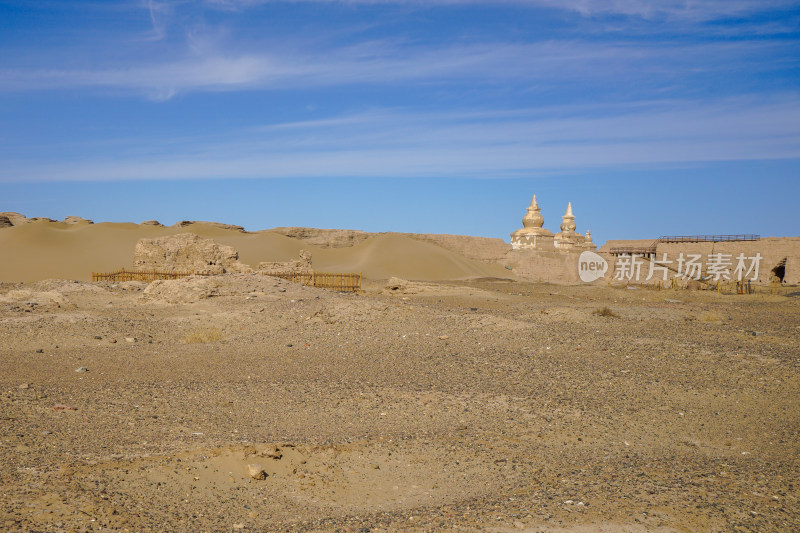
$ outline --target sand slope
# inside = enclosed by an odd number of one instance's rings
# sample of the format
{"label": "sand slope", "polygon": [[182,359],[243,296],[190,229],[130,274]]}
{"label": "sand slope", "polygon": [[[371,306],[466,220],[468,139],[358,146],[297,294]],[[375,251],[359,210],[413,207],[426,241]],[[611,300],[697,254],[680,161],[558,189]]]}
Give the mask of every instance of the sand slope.
{"label": "sand slope", "polygon": [[254,267],[261,261],[286,261],[296,258],[301,248],[311,251],[315,268],[322,271],[361,272],[368,278],[385,279],[394,276],[410,279],[427,280],[461,279],[475,277],[507,277],[509,272],[501,266],[473,260],[434,244],[395,234],[378,234],[348,248],[322,248],[305,241],[269,231],[246,233],[211,223],[197,223],[184,227],[166,227],[128,223],[104,223],[77,225],[41,220],[2,229],[0,235],[0,282],[32,281],[54,278],[89,280],[92,272],[112,271],[121,267],[132,268],[134,247],[140,238],[151,238],[189,232],[232,246],[238,251],[242,262]]}
{"label": "sand slope", "polygon": [[509,274],[502,266],[484,263],[470,259],[433,244],[394,234],[387,234],[370,238],[350,248],[342,248],[322,250],[315,257],[314,263],[320,270],[361,272],[368,278],[382,279],[394,276],[409,279],[438,280],[477,277],[505,277]]}

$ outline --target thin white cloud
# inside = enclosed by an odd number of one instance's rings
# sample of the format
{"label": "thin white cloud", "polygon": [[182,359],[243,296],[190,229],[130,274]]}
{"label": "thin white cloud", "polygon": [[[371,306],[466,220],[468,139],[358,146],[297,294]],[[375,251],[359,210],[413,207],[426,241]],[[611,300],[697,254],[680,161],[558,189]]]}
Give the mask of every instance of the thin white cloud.
{"label": "thin white cloud", "polygon": [[443,47],[399,46],[384,42],[370,42],[328,51],[305,52],[293,49],[279,51],[228,55],[213,53],[176,60],[112,68],[84,69],[0,69],[0,91],[52,90],[78,88],[106,88],[141,91],[160,101],[182,92],[323,87],[353,84],[373,84],[382,85],[407,82],[450,82],[470,79],[485,84],[510,81],[517,84],[537,82],[555,86],[576,82],[587,84],[609,81],[616,83],[625,78],[647,84],[681,81],[707,69],[765,71],[778,58],[797,42],[740,42],[673,45],[662,43],[635,44],[619,43],[596,44],[571,41],[548,41],[528,44],[489,43]]}
{"label": "thin white cloud", "polygon": [[571,10],[586,16],[601,14],[618,14],[648,18],[663,16],[678,19],[701,20],[711,20],[741,15],[794,5],[791,0],[630,0],[517,0],[513,3],[525,4]]}
{"label": "thin white cloud", "polygon": [[598,169],[702,163],[712,161],[732,161],[800,158],[800,101],[794,96],[773,96],[768,104],[747,97],[715,103],[667,101],[609,108],[581,109],[569,114],[564,108],[427,114],[396,110],[380,110],[326,120],[276,124],[212,138],[177,139],[165,145],[160,139],[128,139],[126,153],[114,153],[106,158],[15,165],[10,161],[0,172],[0,182],[165,179],[315,177],[463,177],[490,178],[543,175],[590,168]]}
{"label": "thin white cloud", "polygon": [[165,35],[165,30],[159,21],[156,14],[157,9],[157,4],[155,4],[153,0],[148,0],[148,9],[151,23],[153,30],[153,39],[162,39]]}
{"label": "thin white cloud", "polygon": [[439,6],[453,6],[475,4],[525,6],[570,11],[586,16],[612,14],[641,17],[647,19],[661,17],[698,21],[713,20],[729,17],[744,16],[751,13],[791,7],[797,4],[792,0],[206,0],[206,4],[212,7],[231,10],[240,10],[257,5],[272,3],[338,3],[346,5],[389,5],[394,4],[413,5],[422,7]]}

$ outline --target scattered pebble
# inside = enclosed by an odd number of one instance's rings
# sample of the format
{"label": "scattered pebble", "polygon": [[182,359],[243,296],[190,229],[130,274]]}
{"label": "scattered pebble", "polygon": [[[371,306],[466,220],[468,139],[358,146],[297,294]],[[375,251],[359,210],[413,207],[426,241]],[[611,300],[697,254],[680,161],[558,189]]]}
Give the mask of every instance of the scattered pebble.
{"label": "scattered pebble", "polygon": [[[717,376],[718,365],[728,364],[728,360],[718,361],[713,357],[733,348],[726,345],[718,350],[709,343],[698,346],[687,331],[651,323],[653,338],[674,335],[675,353],[668,346],[625,343],[641,334],[640,329],[630,334],[623,325],[593,331],[579,312],[574,315],[586,331],[544,331],[554,319],[565,321],[574,317],[568,314],[559,318],[555,312],[543,324],[535,307],[519,307],[520,313],[508,313],[507,317],[522,328],[519,333],[506,333],[493,304],[480,310],[480,318],[468,301],[448,301],[441,306],[420,304],[415,313],[406,313],[400,302],[370,302],[368,293],[357,302],[350,296],[328,296],[317,290],[323,297],[299,299],[294,309],[280,298],[265,303],[270,318],[256,322],[258,337],[248,337],[249,315],[235,314],[239,300],[220,298],[209,303],[232,313],[219,322],[232,330],[228,345],[195,347],[174,344],[183,332],[217,322],[217,315],[176,307],[174,313],[155,308],[147,319],[138,303],[130,315],[121,314],[110,323],[81,321],[71,324],[63,320],[46,324],[51,338],[34,331],[18,349],[20,360],[28,359],[31,369],[13,368],[6,380],[6,399],[12,409],[6,412],[9,442],[0,442],[0,450],[8,457],[34,457],[31,451],[16,451],[41,446],[58,459],[48,471],[57,472],[60,465],[65,473],[69,465],[84,464],[84,460],[63,452],[86,451],[89,457],[112,457],[115,461],[86,462],[80,477],[90,480],[109,474],[111,482],[105,487],[115,484],[126,497],[153,496],[154,509],[163,508],[162,520],[175,507],[187,521],[173,527],[195,525],[194,529],[276,530],[281,529],[375,531],[383,516],[363,513],[359,516],[333,511],[318,523],[311,512],[302,511],[285,523],[277,523],[282,512],[271,491],[283,486],[304,497],[303,505],[318,510],[308,502],[315,497],[324,503],[329,498],[346,498],[338,482],[358,476],[379,481],[387,499],[394,502],[410,496],[430,498],[431,508],[413,506],[415,524],[421,532],[442,529],[451,523],[479,530],[491,519],[491,525],[512,530],[534,529],[545,520],[562,521],[569,526],[571,520],[593,520],[581,514],[598,505],[593,498],[606,496],[602,489],[583,496],[590,497],[589,503],[569,498],[582,492],[587,483],[597,482],[596,471],[577,469],[572,461],[580,462],[581,452],[604,454],[603,465],[611,465],[613,492],[622,497],[645,490],[653,483],[669,482],[672,473],[662,474],[659,461],[661,451],[652,447],[656,437],[643,433],[651,422],[636,412],[633,426],[626,412],[616,409],[640,402],[636,381],[622,384],[633,389],[620,391],[621,401],[616,389],[620,375],[642,375],[662,368],[666,378],[656,383],[669,389],[670,364],[677,364],[683,380],[688,372],[698,371],[689,378],[703,384],[708,376]],[[53,366],[50,359],[60,353],[51,339],[64,342],[69,352],[68,366],[82,360],[94,365],[95,357],[111,357],[120,363],[118,368],[104,363],[90,372],[94,376],[85,382],[80,378],[68,391],[46,379],[51,399],[42,399],[40,384],[21,383],[18,377],[44,375],[33,372]],[[675,416],[682,417],[679,424],[687,431],[707,431],[712,442],[729,429],[742,429],[712,422],[718,406],[711,400],[660,405],[649,411],[658,427],[670,428]],[[109,529],[142,529],[142,522],[128,509],[119,513],[130,523],[117,522],[118,518],[90,507],[85,513],[78,509],[79,505],[55,502],[49,506],[48,528],[68,530],[78,524],[88,524],[93,516],[101,525],[106,519]],[[744,345],[735,352],[748,353],[748,344],[763,346],[764,357],[782,358],[793,346],[773,344],[773,337],[782,339],[783,329],[770,327],[765,318],[763,323],[756,320],[721,331],[708,332]],[[777,509],[791,505],[791,486],[784,480],[767,477],[753,488],[759,495],[749,503],[762,502],[765,515],[742,507],[743,516],[757,517],[736,522],[757,524],[766,530]],[[582,386],[594,380],[600,392],[611,391],[602,399],[610,405],[608,410],[581,409],[577,419],[554,408],[522,397],[526,391],[537,398],[566,391],[566,404],[572,407],[586,405],[585,399],[576,383]],[[508,497],[495,508],[498,486],[492,480],[498,469],[509,483],[526,483],[532,477],[542,477],[542,483],[555,483],[549,499],[535,502],[523,495],[520,502]],[[301,373],[316,366],[323,372],[330,371],[339,384],[332,393],[316,384],[270,393],[273,369],[280,374]],[[463,401],[433,391],[440,389],[431,377],[433,368],[442,374],[435,379],[462,379],[490,383],[485,394]],[[101,339],[113,344],[110,334],[131,330],[140,331],[141,337],[122,337],[126,343],[141,342],[147,356],[140,365],[128,364],[127,358],[103,353]],[[313,441],[320,428],[334,444],[320,443],[304,466],[295,461],[296,451],[280,440],[280,449],[273,445],[257,444],[281,438],[278,434],[291,432]],[[495,440],[525,436],[519,455],[531,450],[546,450],[534,461],[515,461],[513,456],[501,459]],[[745,377],[763,381],[778,375],[777,365],[771,366],[743,357],[736,369],[746,371]],[[728,461],[726,476],[710,479],[711,488],[716,490],[728,483],[749,476],[747,461]],[[119,431],[136,439],[116,442],[85,438],[106,421],[119,421]],[[451,501],[462,485],[467,490],[478,488],[494,499],[491,507],[476,501],[469,512],[465,503]],[[699,453],[685,455],[687,477],[715,471],[717,464]],[[174,455],[155,458],[138,458],[130,463],[116,457],[148,454],[162,446],[175,447],[175,454],[184,454],[184,450],[200,450],[181,462],[169,461]],[[673,511],[684,504],[683,493],[701,502],[704,490],[681,484],[680,496],[675,500],[664,494],[652,497],[662,499],[668,509]],[[195,364],[205,364],[207,358],[216,370],[223,365],[249,364],[227,368],[221,381],[210,375],[207,384],[195,379]],[[107,411],[103,413],[92,399],[97,392],[97,379],[105,386],[105,375],[120,389],[120,396],[112,393],[107,399]],[[222,446],[234,445],[248,451],[229,464],[204,448],[217,442]],[[509,388],[520,390],[514,397],[498,397],[505,391],[502,382],[495,389],[483,365],[494,365],[502,380],[507,379]],[[410,524],[411,508],[401,503],[384,517],[406,525]],[[262,405],[276,413],[285,412],[298,422],[275,428],[271,423],[274,414],[263,415]],[[280,346],[281,338],[299,338],[299,347],[315,347],[314,351],[294,351],[290,358]],[[51,346],[48,358],[30,358],[30,350],[39,339]],[[20,521],[0,522],[1,530],[25,530],[33,527],[19,513]],[[301,323],[301,319],[319,310],[338,322]],[[668,435],[663,442],[667,452],[681,454],[682,439]],[[228,376],[247,375],[253,373],[245,387],[228,387]],[[397,388],[401,395],[376,394],[371,381]],[[542,343],[559,342],[556,359],[541,353]],[[91,409],[78,413],[59,413],[81,410],[70,405],[49,403],[61,399],[72,401],[77,405],[93,404]],[[459,341],[457,350],[447,348],[449,335],[436,335],[443,329],[453,331]],[[619,450],[619,435],[629,431],[637,445],[624,441],[632,450]],[[738,444],[729,449],[735,456],[737,446],[744,459],[749,457],[740,447],[752,447],[765,454],[758,441],[745,445]],[[746,499],[726,497],[721,490],[716,499],[727,508]],[[434,442],[435,454],[427,457],[429,441],[443,435],[447,437],[446,447]],[[361,366],[370,361],[372,352],[377,363],[375,380]],[[418,459],[438,459],[435,468],[421,470]],[[665,308],[657,303],[653,307],[665,316],[673,318],[677,308]],[[767,340],[755,339],[761,333],[748,330],[748,326],[770,329]],[[430,486],[416,481],[420,471],[431,471]],[[24,477],[34,479],[40,465],[20,461],[31,472]],[[214,484],[221,491],[229,491],[230,501],[217,502]],[[738,381],[737,377],[723,378],[723,384],[712,390],[725,392],[723,386]],[[702,516],[718,516],[718,510],[702,508],[698,512]],[[673,409],[678,405],[694,409],[692,417]],[[44,516],[48,509],[22,509],[34,516]],[[473,458],[474,443],[477,438],[486,439]],[[790,482],[784,466],[771,468]],[[165,378],[176,380],[172,384],[151,386],[159,378],[163,384]],[[783,394],[788,384],[775,382],[775,388]],[[105,500],[115,500],[114,492],[109,490],[109,496],[95,492]],[[104,329],[110,336],[92,334],[90,329]],[[433,353],[435,366],[425,367],[425,361]],[[202,433],[192,431],[202,426],[210,435],[201,439]],[[444,341],[439,345],[423,342],[432,337]],[[266,354],[263,367],[257,356],[262,350]],[[197,410],[187,417],[186,408],[197,405]],[[157,346],[147,344],[152,335],[157,337]],[[42,413],[48,405],[59,414]],[[386,327],[379,317],[385,317],[394,327]],[[292,294],[311,291],[297,286]],[[569,381],[574,374],[582,377],[578,382]],[[785,413],[775,413],[776,425]],[[525,369],[545,372],[521,374]],[[281,449],[284,455],[280,462],[275,460]],[[336,367],[353,361],[354,367]],[[30,424],[23,420],[20,413],[31,418]],[[66,491],[65,497],[75,498],[75,493]],[[771,453],[786,447],[766,448]],[[28,500],[38,506],[40,501],[32,497]],[[404,330],[408,341],[399,341]],[[535,516],[524,515],[535,508]],[[75,372],[91,371],[86,366]],[[285,347],[293,348],[293,343],[284,342]],[[42,430],[51,424],[56,430]],[[256,402],[257,409],[252,409],[251,399]],[[656,294],[647,299],[657,302]],[[348,321],[351,314],[359,321]],[[159,492],[148,492],[150,485]],[[272,467],[279,472],[274,478]],[[683,305],[694,305],[691,299]],[[745,340],[753,334],[754,341]],[[446,468],[447,475],[438,474]],[[180,320],[173,322],[175,313]],[[447,479],[456,480],[451,486]],[[258,509],[258,514],[247,505]],[[653,520],[646,515],[642,520]]]}
{"label": "scattered pebble", "polygon": [[267,478],[267,474],[263,468],[260,464],[247,464],[247,472],[250,478],[256,480],[263,480]]}

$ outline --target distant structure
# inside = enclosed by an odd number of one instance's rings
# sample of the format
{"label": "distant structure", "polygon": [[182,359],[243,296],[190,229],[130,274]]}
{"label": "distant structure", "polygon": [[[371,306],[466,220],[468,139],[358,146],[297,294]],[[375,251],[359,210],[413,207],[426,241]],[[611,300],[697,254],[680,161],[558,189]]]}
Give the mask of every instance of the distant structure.
{"label": "distant structure", "polygon": [[550,251],[554,250],[569,251],[596,250],[596,246],[592,241],[591,234],[588,230],[585,235],[576,232],[576,225],[571,202],[569,202],[560,227],[561,231],[555,234],[543,228],[544,220],[537,202],[537,198],[534,194],[530,205],[522,220],[523,227],[511,233],[511,244],[513,250],[535,250]]}

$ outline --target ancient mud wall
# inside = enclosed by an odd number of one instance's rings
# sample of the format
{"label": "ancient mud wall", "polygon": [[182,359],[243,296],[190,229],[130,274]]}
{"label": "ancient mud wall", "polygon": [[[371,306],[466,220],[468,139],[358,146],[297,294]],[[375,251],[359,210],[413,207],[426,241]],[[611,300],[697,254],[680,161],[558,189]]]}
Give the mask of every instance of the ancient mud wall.
{"label": "ancient mud wall", "polygon": [[337,248],[350,247],[364,241],[375,234],[357,230],[339,229],[323,229],[299,227],[278,227],[266,231],[277,233],[289,237],[301,240],[318,247],[323,248]]}
{"label": "ancient mud wall", "polygon": [[542,251],[521,249],[510,251],[507,256],[505,263],[511,266],[515,275],[528,280],[555,283],[580,283],[578,264],[580,252]]}
{"label": "ancient mud wall", "polygon": [[185,233],[152,239],[144,238],[137,242],[134,253],[134,267],[138,269],[153,269],[169,271],[194,271],[200,273],[207,273],[244,272],[252,269],[238,261],[238,253],[233,247],[220,244],[210,239],[205,239],[191,233]]}
{"label": "ancient mud wall", "polygon": [[257,269],[260,271],[270,273],[278,273],[295,272],[299,273],[306,272],[312,272],[313,268],[312,261],[312,257],[311,253],[305,250],[300,250],[299,255],[299,259],[282,262],[259,262]]}
{"label": "ancient mud wall", "polygon": [[[730,269],[732,273],[736,266],[738,254],[743,254],[746,258],[755,257],[757,253],[761,255],[757,284],[768,284],[773,279],[775,269],[784,264],[783,283],[788,284],[800,284],[800,237],[768,237],[755,241],[707,242],[693,243],[658,243],[656,250],[657,258],[662,259],[666,253],[666,260],[675,262],[682,252],[686,258],[689,254],[698,254],[702,255],[703,275],[707,275],[706,268],[709,255],[718,253],[730,255],[732,263]],[[646,247],[652,244],[653,240],[616,240],[607,242],[599,251],[609,263],[608,278],[613,277],[618,259],[609,253],[612,248],[625,246]],[[644,278],[650,267],[643,267]],[[670,279],[674,273],[669,274]]]}

